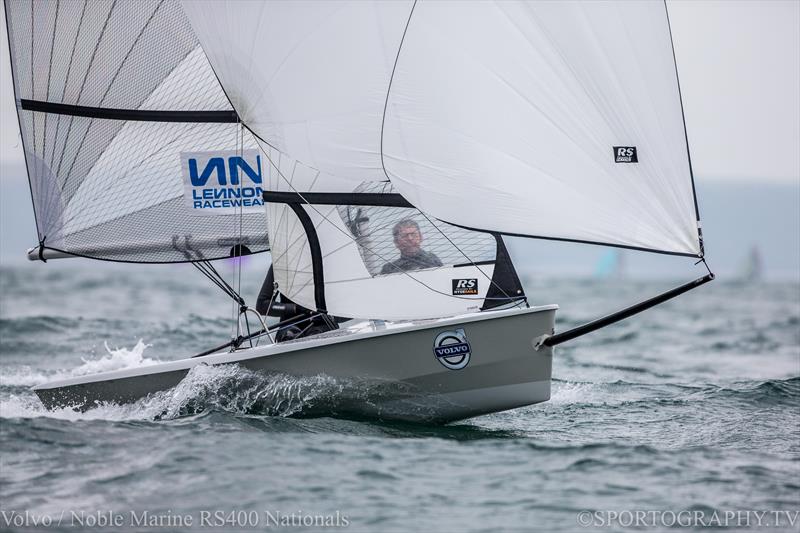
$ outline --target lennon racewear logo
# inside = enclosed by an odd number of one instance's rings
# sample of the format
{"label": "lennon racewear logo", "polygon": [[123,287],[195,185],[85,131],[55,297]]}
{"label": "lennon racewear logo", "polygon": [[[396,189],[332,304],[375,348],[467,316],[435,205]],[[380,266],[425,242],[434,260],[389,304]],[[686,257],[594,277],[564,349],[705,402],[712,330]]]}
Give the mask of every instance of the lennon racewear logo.
{"label": "lennon racewear logo", "polygon": [[615,163],[638,163],[637,148],[634,146],[630,147],[620,146],[614,146]]}
{"label": "lennon racewear logo", "polygon": [[259,212],[263,212],[262,161],[258,150],[250,149],[239,151],[233,150],[209,152],[181,152],[185,204],[193,214],[208,215],[224,215]]}
{"label": "lennon racewear logo", "polygon": [[463,328],[460,328],[455,330],[445,331],[438,334],[434,342],[434,353],[438,361],[447,368],[453,370],[463,369],[469,363],[471,352],[471,348]]}

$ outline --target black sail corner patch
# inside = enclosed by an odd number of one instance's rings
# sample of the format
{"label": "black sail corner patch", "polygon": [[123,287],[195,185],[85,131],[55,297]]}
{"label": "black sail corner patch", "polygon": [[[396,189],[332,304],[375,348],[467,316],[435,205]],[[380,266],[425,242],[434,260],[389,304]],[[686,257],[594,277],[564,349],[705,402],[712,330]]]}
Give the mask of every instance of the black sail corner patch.
{"label": "black sail corner patch", "polygon": [[637,147],[633,146],[614,146],[613,149],[614,151],[615,163],[638,163]]}

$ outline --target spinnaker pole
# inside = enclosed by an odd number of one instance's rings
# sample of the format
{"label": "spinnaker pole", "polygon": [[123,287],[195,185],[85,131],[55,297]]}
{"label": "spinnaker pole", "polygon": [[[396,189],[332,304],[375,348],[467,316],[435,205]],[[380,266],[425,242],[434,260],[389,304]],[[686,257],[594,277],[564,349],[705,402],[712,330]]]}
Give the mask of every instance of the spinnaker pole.
{"label": "spinnaker pole", "polygon": [[709,271],[709,274],[663,293],[654,297],[593,321],[560,333],[548,336],[540,342],[539,346],[546,346],[551,347],[576,338],[625,319],[662,303],[702,285],[714,279],[715,275]]}

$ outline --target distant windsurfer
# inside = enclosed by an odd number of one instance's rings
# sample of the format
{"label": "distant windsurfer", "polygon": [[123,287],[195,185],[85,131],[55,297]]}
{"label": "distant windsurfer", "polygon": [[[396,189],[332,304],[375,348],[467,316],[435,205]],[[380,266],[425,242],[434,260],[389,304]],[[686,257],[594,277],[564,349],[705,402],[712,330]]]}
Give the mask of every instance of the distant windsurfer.
{"label": "distant windsurfer", "polygon": [[382,267],[381,274],[387,274],[442,266],[442,262],[436,255],[421,248],[423,238],[418,224],[409,217],[398,222],[392,230],[395,245],[400,252],[400,258],[392,262],[387,263]]}

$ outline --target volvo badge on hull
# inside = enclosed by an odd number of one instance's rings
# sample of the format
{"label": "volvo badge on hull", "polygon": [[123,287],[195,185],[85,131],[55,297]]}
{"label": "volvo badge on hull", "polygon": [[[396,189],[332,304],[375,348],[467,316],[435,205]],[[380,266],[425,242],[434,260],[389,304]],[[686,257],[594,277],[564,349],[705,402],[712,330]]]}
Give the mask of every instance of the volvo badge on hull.
{"label": "volvo badge on hull", "polygon": [[447,368],[453,370],[457,370],[466,367],[470,360],[471,348],[468,342],[463,327],[455,330],[445,331],[438,334],[434,342],[434,353],[440,363]]}

